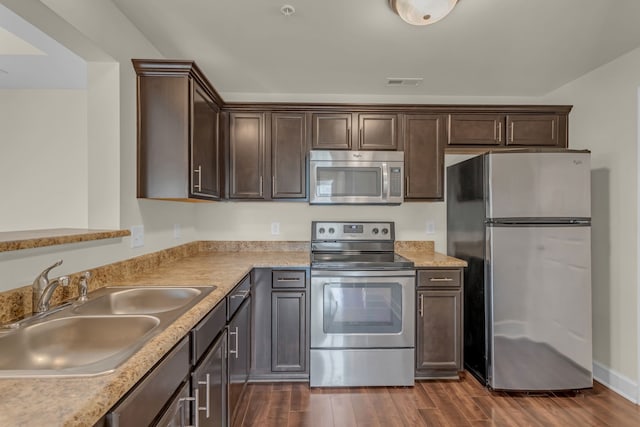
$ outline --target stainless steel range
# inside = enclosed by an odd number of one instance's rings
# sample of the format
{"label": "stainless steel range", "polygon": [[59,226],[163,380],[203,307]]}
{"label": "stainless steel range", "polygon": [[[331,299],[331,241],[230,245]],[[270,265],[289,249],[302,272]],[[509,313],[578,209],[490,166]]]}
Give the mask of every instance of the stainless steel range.
{"label": "stainless steel range", "polygon": [[311,319],[310,386],[368,386],[413,385],[414,375],[415,271],[412,262],[394,253],[395,230],[393,222],[323,222],[312,222],[311,254]]}

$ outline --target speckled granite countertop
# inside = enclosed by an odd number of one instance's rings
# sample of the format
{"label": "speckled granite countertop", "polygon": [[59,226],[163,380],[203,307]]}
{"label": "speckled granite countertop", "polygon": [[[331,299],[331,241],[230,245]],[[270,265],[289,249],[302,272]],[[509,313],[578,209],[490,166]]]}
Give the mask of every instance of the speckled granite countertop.
{"label": "speckled granite countertop", "polygon": [[[93,377],[71,378],[38,378],[0,379],[0,426],[92,426],[152,367],[178,342],[254,267],[309,267],[309,253],[304,251],[218,252],[202,252],[163,264],[152,272],[135,275],[110,283],[116,285],[216,285],[215,290],[161,333],[152,339],[113,373]],[[423,251],[416,249],[399,251],[415,262],[417,267],[462,267],[466,265],[463,261],[430,251]]]}

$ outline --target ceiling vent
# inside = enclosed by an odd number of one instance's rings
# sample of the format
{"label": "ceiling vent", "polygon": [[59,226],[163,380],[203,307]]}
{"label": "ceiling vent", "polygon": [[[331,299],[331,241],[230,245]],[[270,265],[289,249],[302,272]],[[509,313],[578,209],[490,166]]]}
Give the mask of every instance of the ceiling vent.
{"label": "ceiling vent", "polygon": [[403,86],[414,87],[419,85],[423,82],[423,78],[387,78],[387,86],[394,87],[399,87]]}

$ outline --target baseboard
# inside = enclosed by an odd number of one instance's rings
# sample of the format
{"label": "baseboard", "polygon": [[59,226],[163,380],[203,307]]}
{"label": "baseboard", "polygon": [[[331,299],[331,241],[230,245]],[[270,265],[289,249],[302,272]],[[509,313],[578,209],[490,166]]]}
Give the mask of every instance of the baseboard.
{"label": "baseboard", "polygon": [[639,385],[635,382],[612,369],[594,361],[593,364],[593,373],[594,379],[601,383],[613,391],[636,404],[639,404],[638,397]]}

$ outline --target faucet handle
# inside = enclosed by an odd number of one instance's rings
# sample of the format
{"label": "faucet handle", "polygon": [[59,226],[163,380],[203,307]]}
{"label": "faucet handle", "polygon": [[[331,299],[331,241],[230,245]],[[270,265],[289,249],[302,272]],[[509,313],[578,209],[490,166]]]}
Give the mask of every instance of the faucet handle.
{"label": "faucet handle", "polygon": [[61,286],[66,287],[69,285],[70,281],[70,280],[68,276],[61,276],[56,279],[59,283]]}
{"label": "faucet handle", "polygon": [[91,273],[88,271],[84,271],[86,272],[81,273],[80,277],[78,281],[78,290],[79,296],[77,300],[79,302],[86,302],[88,299],[87,295],[88,289],[88,282],[91,277]]}
{"label": "faucet handle", "polygon": [[34,281],[34,284],[39,283],[37,282],[41,283],[41,286],[46,286],[48,283],[48,275],[51,270],[59,266],[63,263],[62,259],[56,262],[43,270]]}

